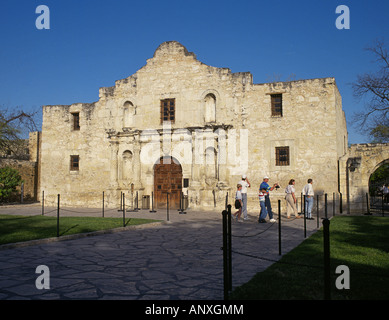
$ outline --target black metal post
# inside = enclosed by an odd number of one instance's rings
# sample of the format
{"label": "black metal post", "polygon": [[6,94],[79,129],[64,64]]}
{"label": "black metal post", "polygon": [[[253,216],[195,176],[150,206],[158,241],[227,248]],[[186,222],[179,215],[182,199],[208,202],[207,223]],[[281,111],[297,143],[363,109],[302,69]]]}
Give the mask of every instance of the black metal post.
{"label": "black metal post", "polygon": [[228,207],[228,191],[226,195],[225,206],[226,211]]}
{"label": "black metal post", "polygon": [[319,195],[317,195],[317,228],[319,228]]}
{"label": "black metal post", "polygon": [[104,219],[104,192],[103,190],[102,199],[102,216]]}
{"label": "black metal post", "polygon": [[329,218],[327,216],[327,192],[325,195],[325,219]]}
{"label": "black metal post", "polygon": [[382,216],[384,216],[384,197],[382,194],[382,202],[381,200],[382,208]]}
{"label": "black metal post", "polygon": [[326,217],[323,221],[323,238],[324,260],[324,299],[326,300],[330,300],[331,298],[331,293],[330,266],[330,249],[329,228],[330,222]]}
{"label": "black metal post", "polygon": [[154,209],[154,192],[152,192],[152,200],[151,198],[152,202],[152,210],[148,211],[151,212],[156,212]]}
{"label": "black metal post", "polygon": [[125,210],[126,212],[125,207],[125,194],[123,193],[122,203],[123,207],[123,227],[125,227]]}
{"label": "black metal post", "polygon": [[344,213],[343,212],[342,196],[342,193],[339,194],[340,197],[339,202],[340,200],[340,205],[339,203],[340,209],[340,214]]}
{"label": "black metal post", "polygon": [[279,255],[281,255],[281,200],[278,200],[278,230],[279,249]]}
{"label": "black metal post", "polygon": [[60,194],[58,194],[57,197],[58,197],[57,204],[57,237],[59,237],[59,222],[60,206]]}
{"label": "black metal post", "polygon": [[227,251],[227,217],[228,213],[225,209],[222,213],[222,221],[223,241],[223,248],[222,246],[223,254],[223,266],[224,286],[224,300],[228,300],[228,291],[229,287],[228,278],[229,280],[228,271],[228,263],[227,258],[228,260]]}
{"label": "black metal post", "polygon": [[167,221],[169,221],[169,194],[167,191]]}
{"label": "black metal post", "polygon": [[228,234],[227,236],[228,246],[227,250],[228,250],[228,289],[231,290],[232,290],[232,242],[231,223],[231,205],[228,205],[228,210],[227,229]]}
{"label": "black metal post", "polygon": [[335,216],[335,193],[333,193],[333,216]]}
{"label": "black metal post", "polygon": [[42,215],[44,215],[44,191],[42,191]]}
{"label": "black metal post", "polygon": [[301,193],[301,198],[300,196],[301,202],[301,213],[302,215],[304,211],[303,210],[303,205],[305,209],[305,203],[303,203],[303,193]]}
{"label": "black metal post", "polygon": [[306,217],[307,219],[306,214],[307,214],[306,209],[307,209],[306,206],[307,208],[306,199],[306,195],[304,195],[304,238],[306,238]]}

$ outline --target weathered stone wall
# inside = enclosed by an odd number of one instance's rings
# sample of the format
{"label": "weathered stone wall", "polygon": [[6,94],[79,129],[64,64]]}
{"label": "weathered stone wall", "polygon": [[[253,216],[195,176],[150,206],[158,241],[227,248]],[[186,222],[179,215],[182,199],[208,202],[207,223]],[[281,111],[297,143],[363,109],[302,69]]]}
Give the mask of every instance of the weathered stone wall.
{"label": "weathered stone wall", "polygon": [[[283,186],[273,194],[274,201],[284,198],[284,189],[291,178],[296,179],[296,189],[299,193],[308,178],[313,178],[315,190],[320,193],[338,191],[338,160],[347,150],[347,130],[339,93],[334,78],[329,78],[262,84],[253,84],[251,73],[232,73],[230,69],[207,66],[199,61],[179,43],[173,41],[161,44],[147,64],[129,78],[116,81],[115,86],[100,89],[99,101],[91,104],[79,103],[68,106],[47,106],[43,107],[41,190],[45,190],[45,201],[55,203],[57,194],[61,193],[61,203],[69,205],[101,206],[101,193],[105,190],[107,206],[118,206],[121,191],[128,193],[132,184],[139,195],[150,195],[154,188],[153,165],[164,155],[170,155],[177,159],[182,166],[184,179],[189,179],[188,197],[190,208],[213,209],[216,201],[216,210],[223,208],[226,193],[233,197],[241,174],[247,174],[252,186],[249,192],[249,209],[258,210],[257,191],[264,175],[270,176],[272,184],[277,181]],[[171,127],[161,124],[160,115],[161,99],[175,98],[175,121]],[[276,166],[275,148],[279,146],[289,146],[291,163],[287,166]],[[274,92],[283,95],[283,117],[271,117],[271,96]],[[78,171],[70,171],[70,155],[79,155],[80,166]],[[75,111],[80,113],[80,130],[73,130],[72,115]]]}
{"label": "weathered stone wall", "polygon": [[342,192],[349,196],[344,200],[348,202],[350,212],[367,212],[366,195],[369,191],[369,180],[371,175],[383,164],[389,161],[389,143],[383,143],[381,144],[354,144],[350,146],[347,156],[341,159],[340,166],[342,171],[342,175],[341,179],[343,188]]}

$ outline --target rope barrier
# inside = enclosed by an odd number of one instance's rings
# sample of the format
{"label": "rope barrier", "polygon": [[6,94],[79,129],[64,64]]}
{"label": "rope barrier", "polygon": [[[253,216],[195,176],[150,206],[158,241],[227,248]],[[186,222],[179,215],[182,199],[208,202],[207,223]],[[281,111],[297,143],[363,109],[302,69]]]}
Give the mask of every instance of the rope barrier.
{"label": "rope barrier", "polygon": [[253,235],[233,235],[233,234],[230,236],[234,237],[239,238],[254,237],[259,235],[265,232],[271,228],[276,222],[272,222],[269,227],[262,231]]}

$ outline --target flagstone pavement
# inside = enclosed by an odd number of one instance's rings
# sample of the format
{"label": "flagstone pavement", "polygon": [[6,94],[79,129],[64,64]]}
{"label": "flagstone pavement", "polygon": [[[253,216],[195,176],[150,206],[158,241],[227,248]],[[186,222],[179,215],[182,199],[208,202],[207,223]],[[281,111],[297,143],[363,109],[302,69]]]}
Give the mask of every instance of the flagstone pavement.
{"label": "flagstone pavement", "polygon": [[[162,222],[135,228],[125,228],[116,232],[102,233],[91,236],[62,237],[11,246],[0,246],[0,300],[50,300],[59,299],[106,300],[223,300],[223,289],[222,212],[187,211],[182,215],[176,210],[169,210],[169,220],[165,209],[151,214],[148,209],[135,212],[126,212],[126,219],[138,217],[162,220]],[[258,224],[256,212],[249,213],[250,221],[232,222],[232,279],[234,288],[244,283],[279,259],[278,222]],[[304,219],[286,219],[284,215],[281,220],[281,240],[282,254],[285,254],[304,240]],[[40,205],[18,205],[16,206],[0,207],[0,214],[20,214],[27,215],[40,214]],[[39,264],[49,267],[50,277],[50,289],[37,289],[36,281],[40,274],[35,272]],[[101,214],[91,209],[71,209],[67,211],[61,209],[61,216],[70,215],[97,216]],[[317,230],[317,220],[306,220],[307,237]],[[105,216],[122,217],[122,213],[115,210],[106,210]],[[46,215],[56,215],[55,208],[45,208]]]}

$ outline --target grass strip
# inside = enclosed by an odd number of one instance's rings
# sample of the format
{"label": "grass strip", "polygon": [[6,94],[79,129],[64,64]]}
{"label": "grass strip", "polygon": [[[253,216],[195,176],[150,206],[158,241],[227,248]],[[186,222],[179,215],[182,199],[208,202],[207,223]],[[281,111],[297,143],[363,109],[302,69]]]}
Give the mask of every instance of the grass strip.
{"label": "grass strip", "polygon": [[[331,300],[380,300],[389,298],[389,219],[385,217],[361,216],[337,216],[330,220],[331,289]],[[293,299],[302,300],[319,300],[324,299],[323,238],[323,229],[320,230],[281,258],[279,263],[275,263],[263,272],[258,273],[247,283],[235,289],[231,295],[231,299],[258,300],[266,299],[275,300],[289,300]],[[350,289],[337,289],[336,284],[337,278],[346,276],[342,273],[335,273],[336,268],[340,265],[346,265],[349,269]]]}
{"label": "grass strip", "polygon": [[[56,237],[57,235],[57,218],[49,216],[32,216],[0,215],[0,245],[47,238]],[[69,235],[123,227],[123,218],[84,217],[61,217],[59,223],[59,236]],[[155,222],[160,220],[132,218],[127,218],[125,221],[125,226],[131,226]]]}

